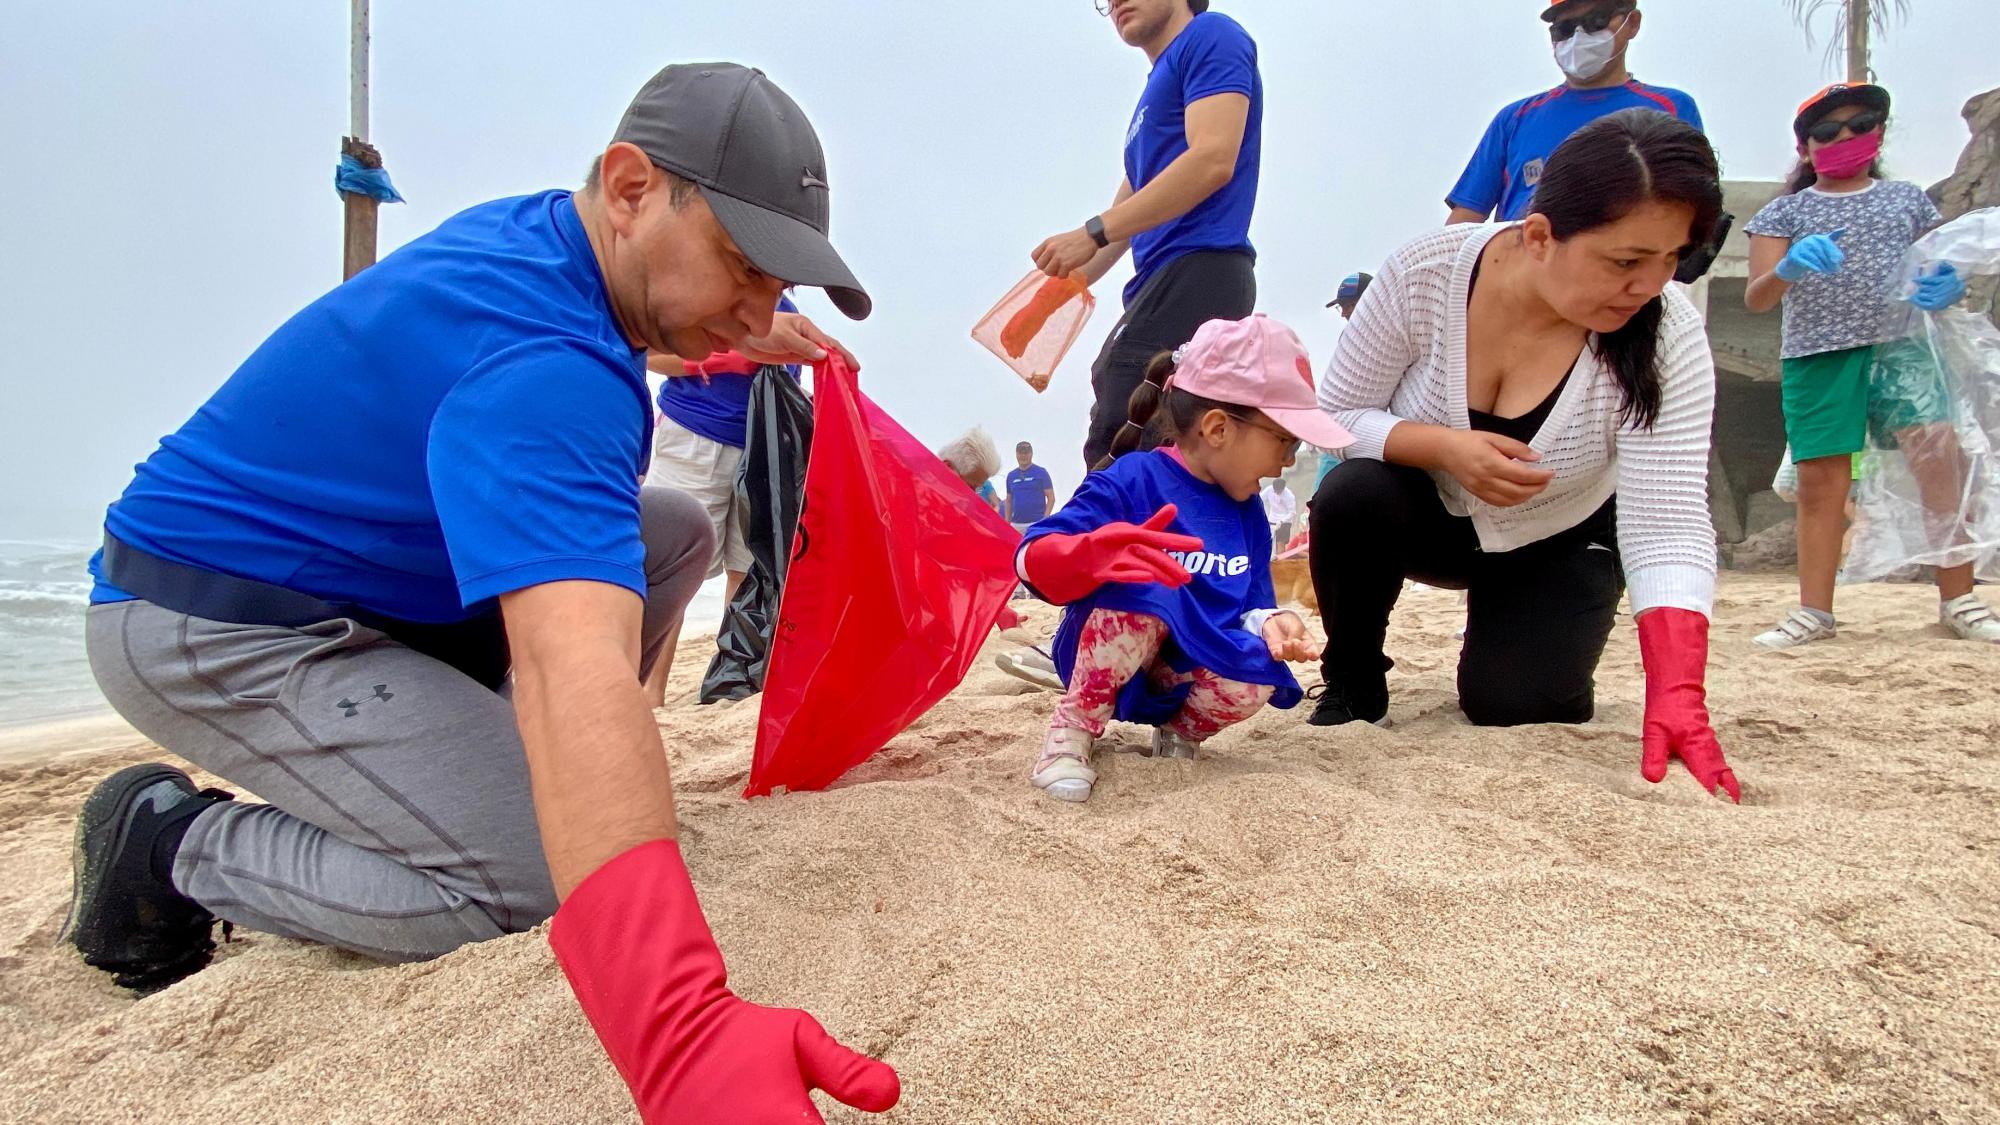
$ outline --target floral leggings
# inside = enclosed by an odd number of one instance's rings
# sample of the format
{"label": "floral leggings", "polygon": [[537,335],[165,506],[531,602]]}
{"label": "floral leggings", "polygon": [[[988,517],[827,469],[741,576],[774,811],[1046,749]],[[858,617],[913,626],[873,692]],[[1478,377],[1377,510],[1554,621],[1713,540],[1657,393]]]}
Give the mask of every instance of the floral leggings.
{"label": "floral leggings", "polygon": [[1168,688],[1187,682],[1194,685],[1179,714],[1165,728],[1193,742],[1203,742],[1223,729],[1257,714],[1275,692],[1271,686],[1230,681],[1205,668],[1178,674],[1159,659],[1159,652],[1169,633],[1167,625],[1155,616],[1100,609],[1093,611],[1083,627],[1068,690],[1056,710],[1051,726],[1080,730],[1101,737],[1114,711],[1117,695],[1142,669],[1155,687]]}

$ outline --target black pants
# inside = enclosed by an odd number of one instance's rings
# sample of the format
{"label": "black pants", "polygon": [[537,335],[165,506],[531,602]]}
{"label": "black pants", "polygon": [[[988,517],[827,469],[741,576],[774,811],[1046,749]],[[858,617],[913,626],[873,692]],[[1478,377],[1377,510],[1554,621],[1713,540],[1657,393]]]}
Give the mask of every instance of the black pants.
{"label": "black pants", "polygon": [[1624,583],[1616,542],[1615,501],[1608,502],[1582,524],[1504,554],[1482,552],[1471,519],[1449,515],[1428,472],[1359,458],[1341,463],[1325,478],[1311,504],[1311,573],[1329,636],[1322,667],[1326,681],[1357,699],[1386,692],[1384,644],[1388,619],[1406,578],[1445,588],[1469,590],[1467,629],[1457,675],[1461,709],[1474,724],[1495,726],[1587,722],[1594,713],[1593,676],[1612,627]]}
{"label": "black pants", "polygon": [[1212,319],[1242,319],[1254,310],[1256,291],[1253,254],[1239,251],[1195,251],[1169,261],[1146,281],[1106,340],[1091,370],[1095,398],[1084,452],[1086,472],[1109,451],[1115,437],[1126,421],[1129,398],[1142,381],[1145,367],[1158,352],[1172,350],[1188,340],[1202,323]]}

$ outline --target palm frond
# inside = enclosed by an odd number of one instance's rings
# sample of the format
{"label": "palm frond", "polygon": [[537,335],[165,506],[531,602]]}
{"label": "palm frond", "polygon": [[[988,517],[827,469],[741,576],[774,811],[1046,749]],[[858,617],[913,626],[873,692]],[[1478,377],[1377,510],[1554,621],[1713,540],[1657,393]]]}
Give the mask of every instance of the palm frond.
{"label": "palm frond", "polygon": [[[1822,16],[1827,17],[1827,44],[1823,55],[1828,64],[1837,64],[1845,47],[1847,36],[1848,0],[1784,0],[1794,20],[1805,31],[1808,48],[1818,46],[1816,28]],[[1876,34],[1885,35],[1895,26],[1910,19],[1912,0],[1873,0],[1870,21]]]}

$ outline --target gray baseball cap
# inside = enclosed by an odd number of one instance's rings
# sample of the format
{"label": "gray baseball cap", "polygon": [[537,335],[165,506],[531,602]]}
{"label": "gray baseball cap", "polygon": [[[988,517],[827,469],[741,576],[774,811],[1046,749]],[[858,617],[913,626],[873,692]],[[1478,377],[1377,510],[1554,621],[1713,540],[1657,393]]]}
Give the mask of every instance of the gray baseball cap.
{"label": "gray baseball cap", "polygon": [[789,283],[822,288],[845,316],[858,320],[869,316],[872,301],[828,239],[830,205],[824,155],[817,135],[796,103],[758,70],[733,63],[670,64],[648,81],[630,104],[612,140],[635,144],[658,166],[695,183],[735,244],[758,270]]}

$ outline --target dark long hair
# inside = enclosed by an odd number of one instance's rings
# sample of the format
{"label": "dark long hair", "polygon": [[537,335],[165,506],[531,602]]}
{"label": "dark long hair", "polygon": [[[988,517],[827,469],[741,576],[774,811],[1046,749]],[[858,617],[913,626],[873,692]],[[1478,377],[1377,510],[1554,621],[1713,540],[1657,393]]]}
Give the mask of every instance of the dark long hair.
{"label": "dark long hair", "polygon": [[[1715,152],[1700,130],[1671,115],[1648,109],[1630,109],[1604,117],[1575,132],[1548,160],[1529,209],[1547,218],[1558,241],[1617,221],[1647,202],[1682,203],[1695,211],[1683,255],[1709,242],[1722,212],[1722,191]],[[1621,421],[1650,429],[1658,415],[1661,393],[1658,365],[1658,332],[1663,316],[1663,298],[1656,297],[1644,305],[1621,329],[1598,337],[1597,352],[1613,373],[1625,397]]]}
{"label": "dark long hair", "polygon": [[[1217,401],[1176,388],[1166,390],[1165,383],[1177,369],[1171,352],[1161,351],[1150,360],[1144,372],[1144,380],[1129,397],[1127,421],[1115,437],[1109,453],[1092,466],[1093,471],[1105,469],[1118,457],[1142,448],[1164,444],[1190,431],[1210,410],[1220,410],[1232,417],[1247,420],[1255,413],[1250,407]],[[1167,410],[1163,416],[1158,411],[1163,402]]]}

